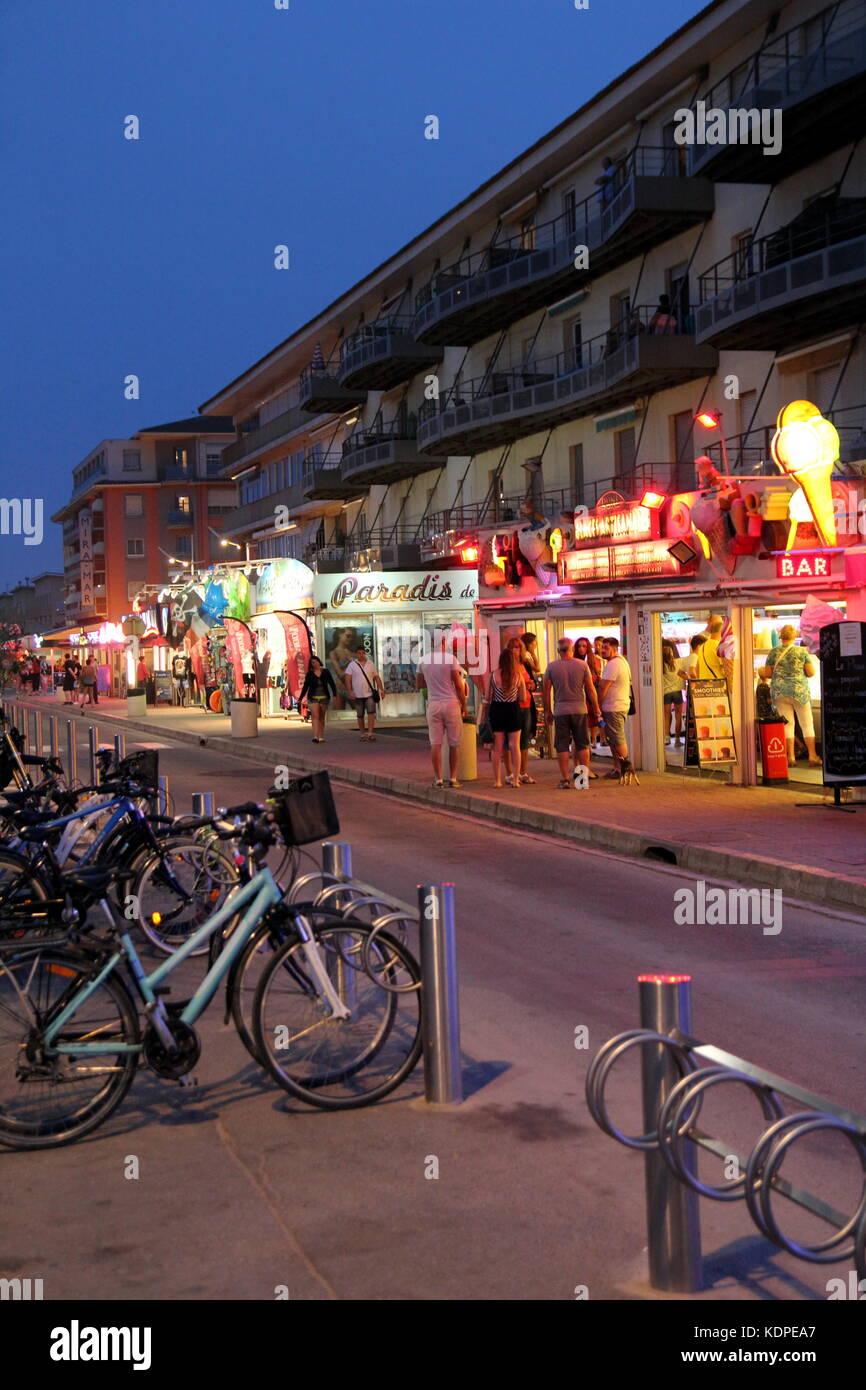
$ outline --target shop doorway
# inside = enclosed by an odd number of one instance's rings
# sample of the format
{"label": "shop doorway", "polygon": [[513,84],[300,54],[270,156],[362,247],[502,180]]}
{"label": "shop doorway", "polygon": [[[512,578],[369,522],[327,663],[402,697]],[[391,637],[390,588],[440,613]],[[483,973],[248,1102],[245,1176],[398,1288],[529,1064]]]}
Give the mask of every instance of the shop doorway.
{"label": "shop doorway", "polygon": [[[690,680],[726,680],[730,689],[732,663],[720,657],[717,649],[718,637],[727,614],[723,609],[704,609],[663,612],[659,614],[661,642],[661,666],[655,687],[661,710],[665,771],[686,771],[688,693]],[[712,771],[712,765],[695,767],[694,771]],[[715,738],[707,738],[707,748],[715,742]],[[728,772],[729,763],[717,770]]]}
{"label": "shop doorway", "polygon": [[[785,737],[789,753],[793,752],[793,763],[789,759],[788,780],[800,784],[823,785],[823,770],[819,764],[810,765],[808,740],[814,737],[817,755],[820,759],[822,741],[820,661],[817,656],[809,655],[808,660],[812,675],[805,674],[803,659],[795,653],[785,656],[786,647],[800,648],[800,620],[804,604],[788,603],[752,609],[753,653],[753,689],[756,697],[762,682],[762,673],[772,672],[764,683],[769,686],[771,697],[783,699],[780,709],[786,718]],[[846,614],[846,604],[843,600],[829,601],[843,619]],[[763,772],[759,740],[757,754],[759,776]],[[793,734],[793,750],[789,746]]]}

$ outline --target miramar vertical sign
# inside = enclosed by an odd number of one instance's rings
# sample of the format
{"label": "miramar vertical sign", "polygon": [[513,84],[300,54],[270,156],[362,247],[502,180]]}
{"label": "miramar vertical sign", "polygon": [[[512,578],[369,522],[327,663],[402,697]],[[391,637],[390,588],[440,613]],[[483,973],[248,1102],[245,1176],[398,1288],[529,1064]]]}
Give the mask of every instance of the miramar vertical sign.
{"label": "miramar vertical sign", "polygon": [[83,509],[79,514],[78,525],[79,529],[80,571],[80,607],[82,612],[92,612],[94,607],[93,578],[92,516],[90,509]]}

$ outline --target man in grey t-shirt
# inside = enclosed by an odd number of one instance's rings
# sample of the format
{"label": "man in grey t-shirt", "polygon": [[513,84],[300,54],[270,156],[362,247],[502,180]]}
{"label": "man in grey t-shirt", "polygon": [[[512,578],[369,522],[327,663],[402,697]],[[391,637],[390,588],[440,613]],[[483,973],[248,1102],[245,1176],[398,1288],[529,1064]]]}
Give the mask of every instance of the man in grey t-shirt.
{"label": "man in grey t-shirt", "polygon": [[554,743],[560,770],[558,789],[574,789],[569,776],[569,747],[573,740],[575,761],[589,769],[590,754],[587,709],[591,710],[596,720],[601,717],[592,674],[586,662],[573,656],[573,644],[568,638],[561,638],[558,643],[559,657],[548,665],[543,678],[543,699],[548,721],[551,717],[551,696],[553,701]]}

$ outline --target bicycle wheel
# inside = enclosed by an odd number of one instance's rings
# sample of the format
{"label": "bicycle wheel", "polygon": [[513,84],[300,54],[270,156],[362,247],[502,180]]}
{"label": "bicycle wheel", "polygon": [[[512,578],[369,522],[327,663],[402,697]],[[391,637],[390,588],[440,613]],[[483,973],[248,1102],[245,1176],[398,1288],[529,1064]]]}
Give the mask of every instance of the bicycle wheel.
{"label": "bicycle wheel", "polygon": [[[227,995],[233,1020],[244,1046],[261,1066],[266,1067],[265,1056],[259,1051],[255,1038],[254,1015],[254,1002],[259,983],[274,955],[288,940],[297,941],[297,933],[290,916],[279,909],[271,909],[232,968],[227,985]],[[342,923],[340,914],[309,910],[305,917],[316,933],[328,926]],[[223,942],[234,924],[230,924],[222,935]]]}
{"label": "bicycle wheel", "polygon": [[44,1031],[48,1023],[97,969],[95,960],[83,952],[50,950],[24,952],[0,958],[0,1143],[20,1150],[59,1146],[79,1138],[99,1126],[121,1102],[132,1081],[138,1058],[137,1052],[75,1057],[64,1051],[64,1043],[92,1041],[138,1044],[140,1040],[137,1012],[130,993],[116,973],[109,975],[72,1016],[50,1050],[43,1045]]}
{"label": "bicycle wheel", "polygon": [[14,851],[0,850],[0,935],[7,937],[28,930],[34,925],[33,909],[36,904],[45,902],[50,896],[50,886],[42,874],[23,856]]}
{"label": "bicycle wheel", "polygon": [[[201,845],[191,838],[174,837],[144,861],[132,891],[137,900],[137,921],[148,939],[164,954],[172,954],[220,907],[239,878],[237,869],[229,859],[215,848]],[[190,954],[201,955],[208,951],[210,943],[206,942]]]}
{"label": "bicycle wheel", "polygon": [[270,1075],[289,1093],[320,1109],[350,1109],[370,1104],[389,1094],[414,1069],[421,1052],[420,988],[400,993],[382,988],[362,967],[365,950],[377,973],[391,984],[420,984],[419,967],[406,948],[383,932],[369,945],[369,928],[357,922],[315,930],[315,938],[332,984],[351,1014],[346,1021],[334,1019],[308,968],[301,941],[290,939],[276,952],[262,974],[253,1004],[255,1044]]}

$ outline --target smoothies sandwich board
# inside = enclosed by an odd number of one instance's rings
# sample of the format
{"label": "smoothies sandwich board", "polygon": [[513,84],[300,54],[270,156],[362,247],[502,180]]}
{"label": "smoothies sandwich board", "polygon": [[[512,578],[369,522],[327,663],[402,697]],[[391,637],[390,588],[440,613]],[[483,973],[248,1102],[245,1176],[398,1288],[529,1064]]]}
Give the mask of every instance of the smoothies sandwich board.
{"label": "smoothies sandwich board", "polygon": [[688,684],[686,765],[711,768],[736,764],[738,760],[727,684],[724,679],[712,680],[690,680]]}

